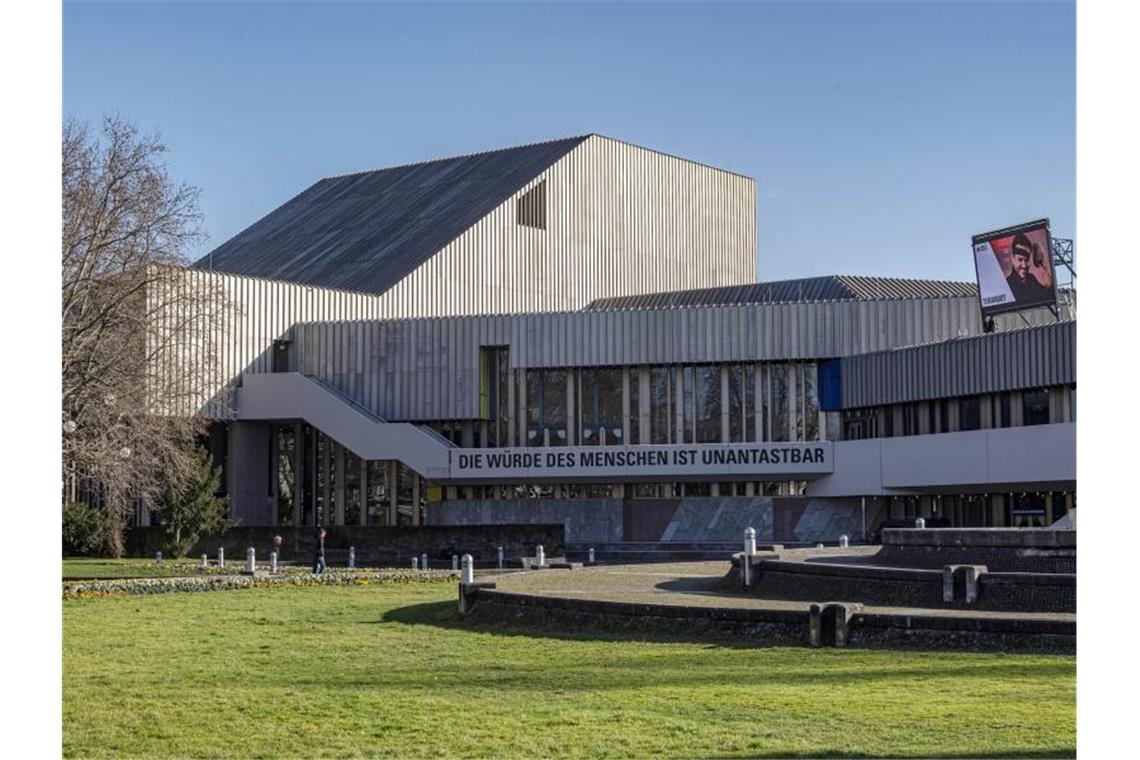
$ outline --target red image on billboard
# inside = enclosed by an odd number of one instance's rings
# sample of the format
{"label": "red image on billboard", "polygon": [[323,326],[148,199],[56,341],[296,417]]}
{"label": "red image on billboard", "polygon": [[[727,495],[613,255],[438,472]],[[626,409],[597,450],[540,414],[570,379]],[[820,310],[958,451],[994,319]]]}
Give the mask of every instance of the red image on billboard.
{"label": "red image on billboard", "polygon": [[1056,294],[1048,224],[1048,219],[975,236],[973,242],[981,308],[983,316],[1052,304],[1056,302]]}

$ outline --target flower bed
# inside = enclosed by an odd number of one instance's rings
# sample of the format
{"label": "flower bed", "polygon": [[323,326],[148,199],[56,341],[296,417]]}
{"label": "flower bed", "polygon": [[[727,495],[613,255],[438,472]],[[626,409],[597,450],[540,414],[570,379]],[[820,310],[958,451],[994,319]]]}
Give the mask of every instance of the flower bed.
{"label": "flower bed", "polygon": [[111,596],[258,588],[278,586],[359,585],[375,583],[425,583],[448,582],[458,579],[460,573],[448,570],[420,571],[393,569],[385,570],[328,571],[322,574],[307,572],[289,572],[276,575],[251,576],[237,575],[206,575],[191,577],[120,579],[96,581],[64,582],[63,587],[63,599],[81,599]]}

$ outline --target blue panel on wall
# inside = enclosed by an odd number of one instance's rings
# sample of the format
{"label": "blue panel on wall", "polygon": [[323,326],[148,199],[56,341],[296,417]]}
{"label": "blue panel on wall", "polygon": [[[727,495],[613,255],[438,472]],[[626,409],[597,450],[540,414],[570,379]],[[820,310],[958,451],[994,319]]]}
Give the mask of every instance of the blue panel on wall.
{"label": "blue panel on wall", "polygon": [[818,362],[818,382],[819,406],[822,411],[840,411],[842,407],[842,372],[840,359],[833,359]]}

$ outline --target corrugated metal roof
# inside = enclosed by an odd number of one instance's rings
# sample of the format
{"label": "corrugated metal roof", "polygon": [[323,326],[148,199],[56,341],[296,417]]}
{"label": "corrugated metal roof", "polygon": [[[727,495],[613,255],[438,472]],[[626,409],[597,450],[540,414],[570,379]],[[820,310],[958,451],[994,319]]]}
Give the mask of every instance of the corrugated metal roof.
{"label": "corrugated metal roof", "polygon": [[582,142],[589,136],[576,137],[428,162],[327,178],[319,181],[194,263],[196,268],[364,293],[383,293]]}
{"label": "corrugated metal roof", "polygon": [[944,281],[837,275],[827,276],[693,290],[677,291],[599,299],[588,305],[586,310],[645,309],[756,303],[785,303],[848,300],[868,301],[976,296],[976,285],[971,282]]}

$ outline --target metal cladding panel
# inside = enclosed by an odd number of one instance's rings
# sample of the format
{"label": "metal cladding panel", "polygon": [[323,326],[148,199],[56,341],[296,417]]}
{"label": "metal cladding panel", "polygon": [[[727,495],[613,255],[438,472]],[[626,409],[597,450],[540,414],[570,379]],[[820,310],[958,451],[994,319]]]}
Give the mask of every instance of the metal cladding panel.
{"label": "metal cladding panel", "polygon": [[[478,417],[478,360],[482,346],[507,346],[512,368],[540,368],[692,364],[718,362],[816,360],[870,354],[843,362],[843,406],[850,407],[853,393],[885,392],[878,386],[920,388],[929,397],[948,395],[957,387],[975,387],[1001,370],[978,367],[956,336],[981,334],[981,321],[974,296],[942,299],[936,305],[927,300],[757,304],[645,310],[592,311],[352,322],[337,325],[317,323],[296,326],[300,372],[313,374],[344,393],[352,394],[345,377],[360,377],[359,385],[374,391],[350,396],[379,416],[395,420],[470,419]],[[339,330],[352,334],[354,340],[370,342],[368,351],[349,351],[350,363],[331,377],[315,348],[325,345],[324,334]],[[1015,338],[1015,334],[1002,332],[974,342]],[[917,343],[935,343],[890,353],[878,353]],[[361,355],[369,358],[363,367],[355,363]],[[1000,325],[1006,331],[1013,325],[1008,319]]]}
{"label": "metal cladding panel", "polygon": [[[244,272],[239,263],[248,260],[259,275],[381,294],[385,318],[578,310],[595,298],[673,288],[720,286],[754,281],[756,273],[755,186],[752,179],[596,135],[324,181],[351,185],[335,192],[315,186],[213,253],[213,268]],[[518,220],[518,200],[540,184],[544,186],[546,209],[545,230],[529,226]],[[412,175],[430,182],[430,193],[444,193],[445,201],[417,215],[392,210],[424,200],[407,183]],[[310,192],[312,205],[329,204],[329,219],[302,216],[296,228],[286,219]],[[292,253],[310,231],[306,224],[330,230],[300,254]],[[344,243],[354,236],[375,238],[373,247]],[[381,194],[361,206],[354,194]],[[384,180],[392,172],[392,192],[383,191]],[[249,244],[249,252],[222,250]],[[447,189],[449,182],[464,186],[462,191]],[[268,220],[280,214],[280,230]],[[195,266],[209,267],[209,256]]]}
{"label": "metal cladding panel", "polygon": [[322,179],[195,263],[200,268],[337,289],[378,294],[385,291],[473,225],[544,170],[587,138],[581,137]]}
{"label": "metal cladding panel", "polygon": [[842,408],[855,408],[1076,383],[1076,320],[1060,322],[926,345],[842,358]]}

